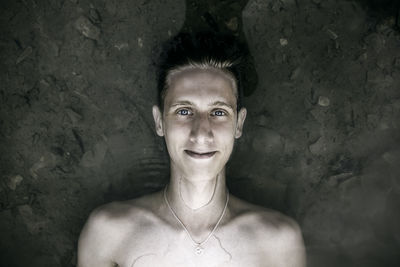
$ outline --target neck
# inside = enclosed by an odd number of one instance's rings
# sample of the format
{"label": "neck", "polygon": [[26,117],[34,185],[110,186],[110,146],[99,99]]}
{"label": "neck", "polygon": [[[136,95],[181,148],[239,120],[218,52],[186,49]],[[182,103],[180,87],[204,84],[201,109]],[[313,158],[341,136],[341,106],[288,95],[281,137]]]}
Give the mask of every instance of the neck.
{"label": "neck", "polygon": [[181,220],[185,223],[194,227],[198,226],[199,228],[212,226],[218,218],[218,216],[222,211],[225,205],[227,197],[227,191],[225,181],[225,171],[224,169],[214,177],[207,177],[207,179],[190,179],[193,177],[186,177],[179,175],[174,175],[173,170],[171,173],[171,179],[166,192],[166,195],[171,206]]}
{"label": "neck", "polygon": [[194,182],[182,177],[179,178],[178,186],[179,196],[181,200],[185,206],[192,210],[197,210],[207,206],[211,203],[215,196],[216,190],[218,184],[219,176],[216,177],[216,178],[209,181]]}

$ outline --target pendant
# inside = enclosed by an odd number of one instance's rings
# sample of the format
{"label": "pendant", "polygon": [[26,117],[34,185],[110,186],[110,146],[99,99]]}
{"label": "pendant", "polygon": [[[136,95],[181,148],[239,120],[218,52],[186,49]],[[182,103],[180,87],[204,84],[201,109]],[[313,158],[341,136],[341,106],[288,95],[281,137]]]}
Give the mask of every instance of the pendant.
{"label": "pendant", "polygon": [[198,255],[201,255],[203,253],[204,249],[204,248],[199,245],[197,245],[195,249],[195,253]]}

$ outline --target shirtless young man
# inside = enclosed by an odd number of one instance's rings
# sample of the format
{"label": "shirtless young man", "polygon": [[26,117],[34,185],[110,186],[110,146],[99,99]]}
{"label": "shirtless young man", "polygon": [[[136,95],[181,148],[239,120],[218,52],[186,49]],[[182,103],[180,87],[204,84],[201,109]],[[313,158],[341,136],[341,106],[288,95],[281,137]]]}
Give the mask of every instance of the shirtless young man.
{"label": "shirtless young man", "polygon": [[[157,134],[165,139],[170,158],[170,182],[162,191],[133,200],[122,202],[114,202],[100,207],[93,211],[82,231],[78,247],[78,267],[109,267],[113,266],[128,267],[148,266],[153,267],[205,267],[220,266],[243,267],[305,267],[305,252],[301,232],[297,224],[291,219],[275,211],[253,205],[230,195],[226,187],[225,166],[231,154],[235,139],[241,136],[246,115],[246,109],[239,106],[241,98],[240,78],[235,63],[224,58],[225,51],[223,45],[229,45],[229,41],[210,46],[212,38],[205,42],[185,37],[177,38],[164,65],[164,72],[160,80],[163,85],[160,94],[161,103],[152,110]],[[209,48],[203,50],[202,45]]]}

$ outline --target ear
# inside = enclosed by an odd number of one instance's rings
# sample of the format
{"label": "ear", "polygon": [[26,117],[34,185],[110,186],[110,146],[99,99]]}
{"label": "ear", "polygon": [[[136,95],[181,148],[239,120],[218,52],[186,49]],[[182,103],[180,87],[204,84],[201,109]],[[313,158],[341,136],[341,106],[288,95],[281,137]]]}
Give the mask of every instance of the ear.
{"label": "ear", "polygon": [[153,119],[154,117],[155,127],[156,131],[159,136],[164,136],[163,127],[162,114],[159,107],[155,105],[154,105],[152,109]]}
{"label": "ear", "polygon": [[243,129],[244,122],[247,114],[247,109],[242,107],[238,114],[237,121],[237,123],[235,133],[235,138],[237,139],[241,137]]}

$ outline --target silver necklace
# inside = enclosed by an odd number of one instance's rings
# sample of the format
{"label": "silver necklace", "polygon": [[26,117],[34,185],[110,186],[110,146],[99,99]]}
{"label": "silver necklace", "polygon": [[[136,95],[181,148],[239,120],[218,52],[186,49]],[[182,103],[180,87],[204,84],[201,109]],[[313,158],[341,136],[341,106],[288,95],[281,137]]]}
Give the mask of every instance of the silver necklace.
{"label": "silver necklace", "polygon": [[226,211],[229,200],[229,193],[227,189],[226,195],[227,193],[226,202],[224,208],[216,224],[210,233],[203,242],[196,242],[193,238],[188,230],[181,220],[178,217],[175,212],[170,205],[166,195],[167,185],[164,190],[164,200],[172,214],[175,218],[180,224],[192,241],[195,245],[195,252],[197,255],[201,255],[203,253],[204,249],[203,245],[207,242],[216,230],[218,227]]}
{"label": "silver necklace", "polygon": [[205,204],[199,207],[194,209],[190,207],[187,205],[182,196],[181,185],[182,176],[181,178],[180,176],[179,183],[179,195],[182,201],[185,205],[185,206],[193,211],[196,211],[210,204],[215,194],[218,181],[219,175],[218,175],[215,182],[213,193],[209,201]]}

